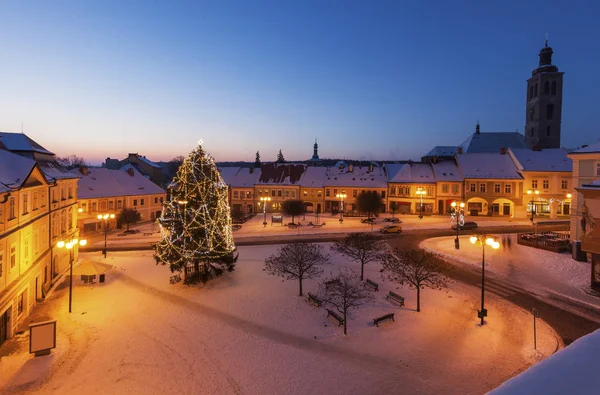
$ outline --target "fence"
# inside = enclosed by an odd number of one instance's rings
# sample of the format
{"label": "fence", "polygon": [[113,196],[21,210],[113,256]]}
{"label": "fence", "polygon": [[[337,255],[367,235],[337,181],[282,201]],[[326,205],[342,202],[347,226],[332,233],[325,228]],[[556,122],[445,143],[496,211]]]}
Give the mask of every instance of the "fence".
{"label": "fence", "polygon": [[517,242],[518,244],[554,252],[559,253],[568,251],[570,245],[570,241],[568,237],[566,238],[561,234],[556,234],[553,232],[549,232],[545,234],[533,234],[529,233],[521,234],[523,233],[518,234]]}

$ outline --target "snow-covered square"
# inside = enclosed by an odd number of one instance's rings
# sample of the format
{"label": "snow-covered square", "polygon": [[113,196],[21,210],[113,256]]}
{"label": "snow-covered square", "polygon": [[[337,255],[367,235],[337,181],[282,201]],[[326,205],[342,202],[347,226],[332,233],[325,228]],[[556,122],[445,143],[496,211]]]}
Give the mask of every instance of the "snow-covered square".
{"label": "snow-covered square", "polygon": [[[7,392],[38,391],[42,393],[122,393],[285,394],[412,393],[479,394],[490,390],[556,350],[560,343],[551,329],[538,320],[538,352],[533,351],[531,314],[492,296],[488,298],[489,322],[483,327],[477,326],[478,288],[452,283],[448,292],[425,289],[422,293],[422,313],[415,312],[415,291],[395,286],[381,278],[379,264],[366,265],[365,277],[381,284],[374,301],[363,306],[349,318],[348,337],[323,308],[317,308],[298,295],[298,283],[267,275],[263,270],[265,258],[277,250],[277,246],[239,247],[240,256],[236,269],[202,286],[170,285],[168,267],[156,266],[151,252],[111,252],[105,261],[99,253],[82,254],[81,258],[108,263],[115,267],[107,273],[107,282],[90,286],[75,281],[72,315],[67,312],[67,288],[63,287],[55,292],[38,311],[35,321],[51,318],[58,319],[57,347],[50,356],[34,358],[26,354],[27,334],[13,341],[13,353],[0,359],[0,388]],[[357,269],[359,265],[332,253],[331,265],[324,270],[335,274],[341,266]],[[406,306],[400,307],[384,298],[390,289],[406,297]],[[396,319],[374,326],[373,319],[392,311]],[[305,282],[305,293],[317,290],[317,280]]]}

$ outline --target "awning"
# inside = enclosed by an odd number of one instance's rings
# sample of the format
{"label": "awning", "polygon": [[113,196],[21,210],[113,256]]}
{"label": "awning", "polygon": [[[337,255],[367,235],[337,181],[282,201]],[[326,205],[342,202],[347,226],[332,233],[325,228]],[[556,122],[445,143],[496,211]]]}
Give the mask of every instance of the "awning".
{"label": "awning", "polygon": [[100,263],[86,260],[74,268],[73,269],[73,275],[86,275],[88,276],[93,275],[97,275],[105,273],[109,269],[113,267],[110,265]]}
{"label": "awning", "polygon": [[600,254],[600,229],[595,229],[588,234],[582,239],[581,246],[581,250],[592,253]]}

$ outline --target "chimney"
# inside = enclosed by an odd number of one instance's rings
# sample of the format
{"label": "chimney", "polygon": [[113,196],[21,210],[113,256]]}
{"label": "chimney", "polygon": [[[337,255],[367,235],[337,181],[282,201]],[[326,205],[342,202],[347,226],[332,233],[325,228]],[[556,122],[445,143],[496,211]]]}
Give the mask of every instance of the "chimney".
{"label": "chimney", "polygon": [[500,154],[504,155],[505,153],[506,155],[506,149],[505,147],[501,147],[500,150]]}
{"label": "chimney", "polygon": [[131,167],[127,169],[127,173],[131,176],[133,177],[134,176],[134,172],[133,167],[132,169]]}
{"label": "chimney", "polygon": [[351,162],[348,166],[348,172],[351,173],[353,172],[353,165]]}
{"label": "chimney", "polygon": [[457,154],[461,154],[463,153],[463,149],[462,147],[458,147],[457,152]]}
{"label": "chimney", "polygon": [[83,165],[79,167],[81,168],[79,169],[82,175],[87,176],[88,174],[88,166]]}

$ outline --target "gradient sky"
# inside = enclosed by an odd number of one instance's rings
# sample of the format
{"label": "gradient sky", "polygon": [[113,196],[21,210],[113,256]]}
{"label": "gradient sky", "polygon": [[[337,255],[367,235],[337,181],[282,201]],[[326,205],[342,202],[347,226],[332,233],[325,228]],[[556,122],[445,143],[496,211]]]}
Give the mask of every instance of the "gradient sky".
{"label": "gradient sky", "polygon": [[135,151],[157,161],[188,154],[200,138],[216,160],[253,160],[258,149],[264,161],[275,160],[279,148],[288,160],[310,159],[314,137],[318,137],[321,158],[417,159],[435,145],[458,145],[470,135],[479,119],[483,132],[524,130],[526,81],[537,66],[546,31],[554,51],[554,62],[564,74],[562,144],[570,148],[600,139],[598,108],[600,49],[597,18],[600,13],[600,2],[510,1],[500,2],[399,0],[395,1],[282,1],[135,1],[131,0],[23,1],[0,0],[0,131],[24,132],[57,155],[77,154],[97,164],[107,156],[121,159]]}

